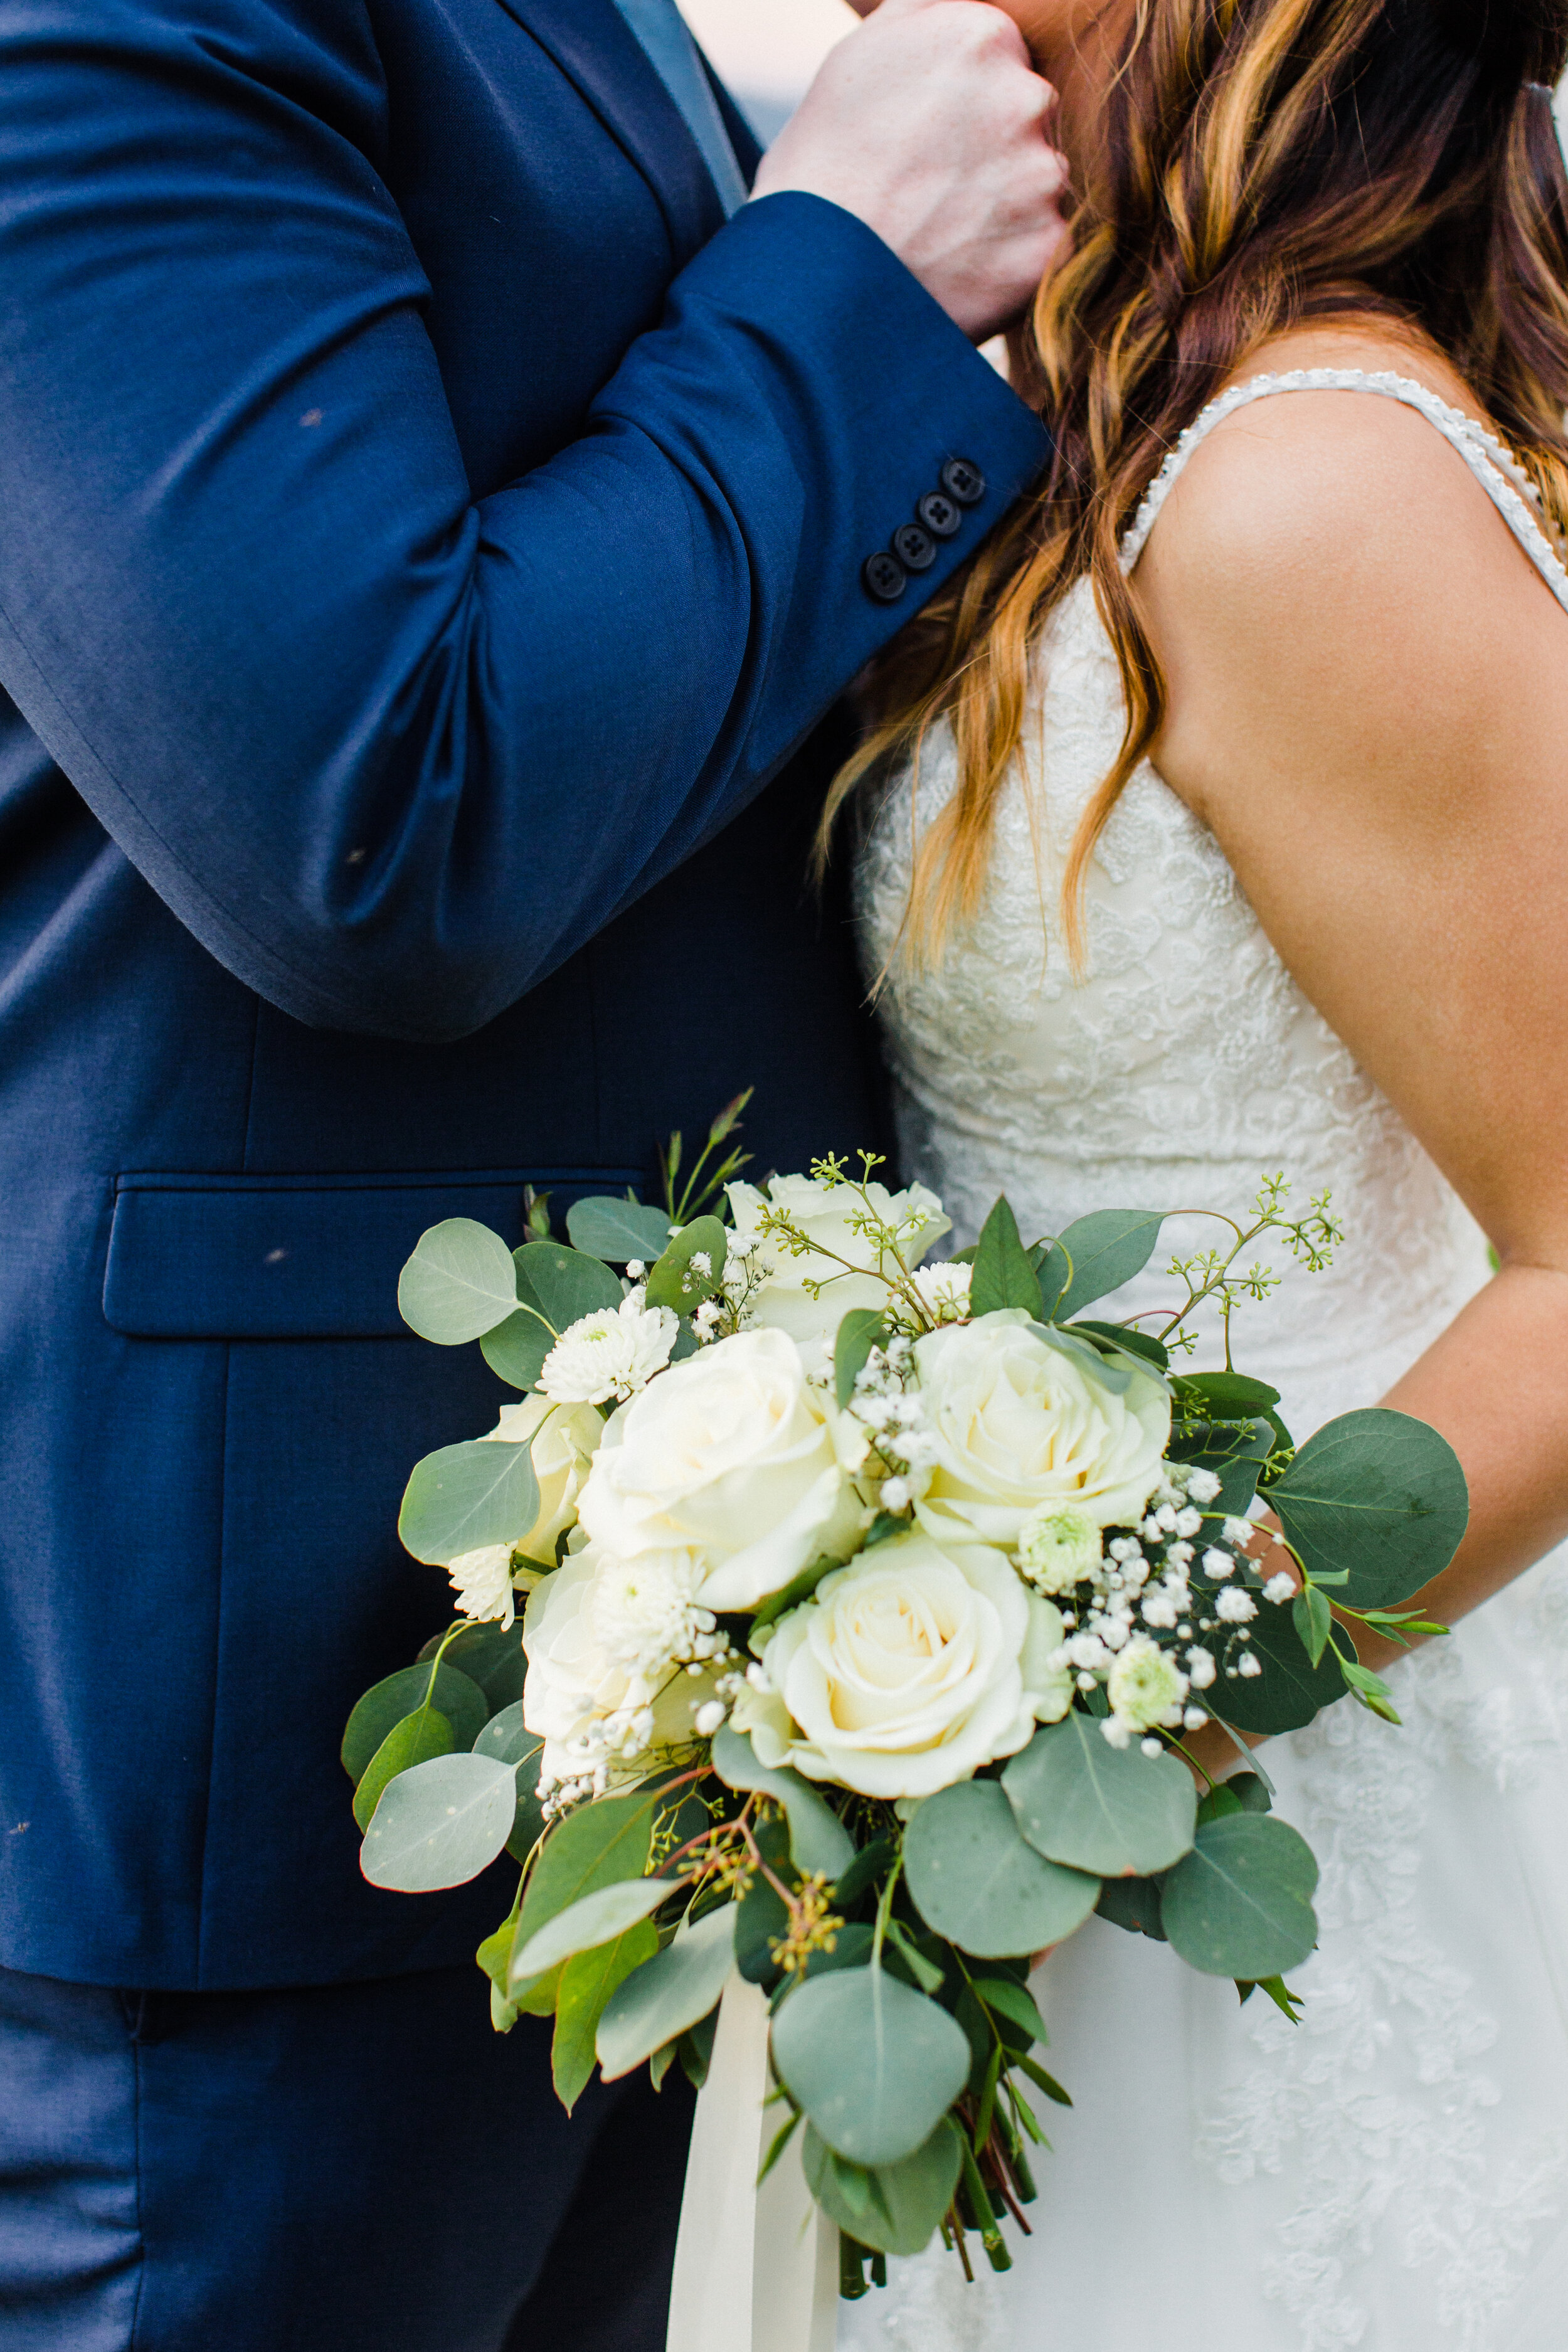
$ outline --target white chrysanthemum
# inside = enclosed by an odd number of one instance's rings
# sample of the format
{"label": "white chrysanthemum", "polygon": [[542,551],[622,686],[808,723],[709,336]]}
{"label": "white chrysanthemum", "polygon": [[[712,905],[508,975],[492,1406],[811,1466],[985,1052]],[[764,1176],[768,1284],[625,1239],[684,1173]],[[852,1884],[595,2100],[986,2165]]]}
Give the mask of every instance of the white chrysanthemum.
{"label": "white chrysanthemum", "polygon": [[1054,1596],[1068,1591],[1093,1575],[1102,1558],[1102,1529],[1088,1515],[1071,1507],[1046,1506],[1027,1516],[1019,1530],[1017,1559],[1020,1570],[1042,1593]]}
{"label": "white chrysanthemum", "polygon": [[918,1268],[912,1279],[924,1303],[939,1323],[959,1322],[969,1316],[973,1271],[969,1264],[942,1261]]}
{"label": "white chrysanthemum", "polygon": [[715,1622],[712,1612],[697,1605],[695,1597],[703,1572],[689,1551],[650,1551],[629,1559],[604,1558],[589,1591],[586,1605],[591,1632],[606,1656],[652,1685],[676,1663],[711,1654]]}
{"label": "white chrysanthemum", "polygon": [[677,1317],[667,1307],[647,1308],[637,1295],[625,1298],[618,1308],[600,1308],[580,1318],[562,1333],[544,1361],[537,1386],[556,1402],[604,1403],[613,1397],[624,1402],[667,1366],[679,1328]]}
{"label": "white chrysanthemum", "polygon": [[482,1547],[458,1556],[448,1564],[448,1575],[457,1597],[455,1605],[458,1612],[475,1621],[498,1621],[507,1629],[514,1622],[513,1591],[510,1565],[512,1548],[509,1543]]}
{"label": "white chrysanthemum", "polygon": [[1161,1727],[1179,1727],[1189,1681],[1168,1653],[1145,1636],[1135,1636],[1118,1653],[1110,1673],[1107,1694],[1114,1718],[1128,1735],[1141,1735]]}

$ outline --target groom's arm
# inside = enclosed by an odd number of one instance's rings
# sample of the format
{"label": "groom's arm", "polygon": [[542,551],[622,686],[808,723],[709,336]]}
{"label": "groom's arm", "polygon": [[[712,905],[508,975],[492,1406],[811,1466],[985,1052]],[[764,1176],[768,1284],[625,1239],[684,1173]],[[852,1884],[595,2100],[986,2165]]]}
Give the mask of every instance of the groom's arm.
{"label": "groom's arm", "polygon": [[436,1039],[491,1019],[742,806],[918,600],[879,604],[861,574],[952,456],[973,461],[988,488],[919,585],[938,586],[1041,467],[1042,430],[868,226],[813,194],[783,194],[748,206],[676,280],[664,322],[635,343],[572,446],[492,496],[472,500],[421,307],[428,289],[399,213],[369,158],[384,140],[386,95],[366,19],[353,6],[212,5],[212,0],[10,0],[0,34],[0,679],[111,835],[188,929],[247,984],[306,1023]]}

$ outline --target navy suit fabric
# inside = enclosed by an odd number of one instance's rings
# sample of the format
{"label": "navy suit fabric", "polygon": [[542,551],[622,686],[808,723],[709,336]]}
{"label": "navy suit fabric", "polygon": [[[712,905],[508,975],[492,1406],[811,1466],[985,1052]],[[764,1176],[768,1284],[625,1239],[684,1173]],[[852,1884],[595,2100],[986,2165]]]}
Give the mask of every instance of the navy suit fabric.
{"label": "navy suit fabric", "polygon": [[334,1747],[351,1701],[446,1616],[444,1582],[395,1545],[397,1495],[416,1456],[488,1426],[505,1394],[479,1361],[398,1336],[396,1268],[424,1224],[466,1212],[520,1238],[525,1182],[556,1198],[645,1181],[657,1139],[757,1083],[749,1138],[760,1170],[876,1136],[878,1087],[842,913],[805,890],[805,845],[837,746],[818,722],[914,603],[876,604],[859,574],[953,455],[978,464],[990,488],[920,586],[939,586],[1042,464],[1043,432],[874,235],[837,207],[793,194],[746,206],[729,225],[681,117],[611,0],[12,0],[0,16],[0,1965],[82,1982],[186,1989],[318,1984],[458,1963],[505,1904],[493,1886],[415,1901],[365,1886]]}

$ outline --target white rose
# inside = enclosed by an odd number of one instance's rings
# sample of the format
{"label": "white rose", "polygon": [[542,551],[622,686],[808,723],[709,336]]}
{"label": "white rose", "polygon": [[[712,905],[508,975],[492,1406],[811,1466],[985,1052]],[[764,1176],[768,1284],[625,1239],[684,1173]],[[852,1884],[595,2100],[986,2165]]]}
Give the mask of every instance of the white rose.
{"label": "white rose", "polygon": [[[952,1227],[936,1195],[918,1184],[894,1194],[874,1182],[865,1186],[866,1199],[848,1184],[833,1186],[803,1176],[774,1176],[764,1191],[740,1181],[727,1188],[737,1238],[759,1238],[753,1264],[765,1270],[765,1280],[752,1297],[749,1309],[756,1324],[785,1332],[805,1347],[821,1349],[830,1345],[842,1317],[853,1307],[885,1307],[889,1288],[878,1276],[879,1255],[867,1237],[853,1229],[851,1219],[866,1213],[868,1202],[879,1221],[900,1229],[900,1251],[907,1266],[915,1266],[933,1242]],[[762,1213],[770,1206],[785,1213],[819,1248],[792,1256],[777,1238],[760,1234]],[[826,1284],[820,1298],[814,1298],[805,1286],[807,1281]],[[841,1261],[865,1272],[847,1272]]]}
{"label": "white rose", "polygon": [[542,1566],[554,1567],[560,1537],[575,1526],[580,1496],[605,1428],[602,1415],[589,1403],[560,1405],[534,1393],[518,1403],[502,1406],[497,1428],[485,1434],[489,1441],[531,1444],[532,1464],[540,1492],[540,1512],[532,1528],[513,1548]]}
{"label": "white rose", "polygon": [[714,1611],[752,1609],[823,1555],[843,1557],[853,1548],[868,1517],[835,1450],[835,1408],[809,1384],[798,1349],[783,1332],[760,1329],[721,1339],[669,1369],[611,1418],[578,1503],[581,1524],[596,1545],[624,1559],[651,1550],[688,1550],[701,1567],[700,1602]]}
{"label": "white rose", "polygon": [[947,1550],[918,1530],[879,1545],[824,1579],[810,1601],[784,1617],[766,1641],[762,1664],[770,1691],[741,1696],[736,1725],[752,1728],[759,1757],[879,1798],[921,1797],[971,1776],[980,1766],[1025,1747],[1039,1713],[1060,1715],[1070,1699],[1070,1678],[1050,1663],[1063,1643],[1060,1613],[1025,1587],[1001,1553],[975,1544]]}
{"label": "white rose", "polygon": [[[567,1781],[606,1763],[619,1763],[623,1776],[643,1765],[650,1748],[690,1740],[695,1712],[713,1698],[711,1669],[694,1676],[657,1662],[651,1675],[627,1660],[627,1645],[615,1637],[624,1628],[623,1594],[614,1581],[626,1564],[605,1559],[590,1546],[570,1556],[531,1592],[525,1610],[522,1642],[528,1663],[523,1698],[523,1723],[544,1740],[540,1777]],[[644,1563],[644,1592],[657,1584],[673,1596],[692,1579],[688,1559],[649,1554]]]}
{"label": "white rose", "polygon": [[1172,1414],[1168,1393],[1153,1376],[1133,1371],[1128,1390],[1119,1394],[1097,1380],[1091,1368],[1048,1342],[1023,1309],[1004,1309],[924,1336],[914,1345],[919,1385],[935,1458],[928,1489],[915,1507],[922,1524],[945,1539],[983,1541],[1014,1549],[1026,1522],[1044,1507],[1069,1507],[1100,1527],[1138,1523],[1159,1482]]}

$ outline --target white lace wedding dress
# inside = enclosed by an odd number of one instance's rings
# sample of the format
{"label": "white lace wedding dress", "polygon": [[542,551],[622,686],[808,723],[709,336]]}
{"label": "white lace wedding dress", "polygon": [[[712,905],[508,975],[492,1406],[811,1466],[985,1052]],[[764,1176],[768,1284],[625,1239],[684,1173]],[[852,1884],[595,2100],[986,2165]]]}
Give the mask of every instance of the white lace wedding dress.
{"label": "white lace wedding dress", "polygon": [[[1011,2273],[967,2286],[940,2245],[839,2317],[839,2352],[1562,2352],[1568,2340],[1568,1565],[1557,1555],[1394,1674],[1403,1731],[1346,1704],[1264,1752],[1282,1816],[1301,1828],[1322,1863],[1320,1951],[1292,1979],[1307,2002],[1301,2025],[1177,1964],[1167,1949],[1094,1918],[1035,1979],[1073,2111],[1048,2109],[1033,2231]],[[1090,976],[1074,985],[1054,920],[1061,856],[1089,794],[1112,761],[1122,721],[1116,667],[1086,583],[1061,607],[1041,652],[1033,788],[1006,798],[985,909],[931,976],[897,978],[884,1002],[906,1171],[941,1192],[966,1241],[1005,1190],[1029,1239],[1098,1207],[1244,1209],[1265,1171],[1286,1171],[1299,1203],[1327,1187],[1347,1233],[1331,1270],[1312,1277],[1289,1265],[1280,1289],[1237,1321],[1237,1361],[1276,1382],[1298,1442],[1335,1413],[1375,1402],[1489,1276],[1484,1239],[1430,1160],[1281,967],[1213,838],[1147,765],[1132,780],[1100,841],[1088,891]],[[1550,589],[1568,606],[1568,578],[1533,518],[1529,486],[1497,442],[1422,388],[1394,377],[1321,371],[1249,381],[1215,404],[1176,449],[1128,541],[1133,562],[1194,442],[1234,409],[1262,395],[1331,387],[1398,399],[1428,417],[1479,479]],[[890,954],[908,891],[913,781],[905,774],[871,821],[858,886],[870,970]],[[938,732],[921,763],[919,811],[927,818],[952,786],[952,746]],[[1155,1304],[1173,1286],[1146,1275],[1124,1304]],[[1167,1244],[1202,1232],[1168,1225]]]}

